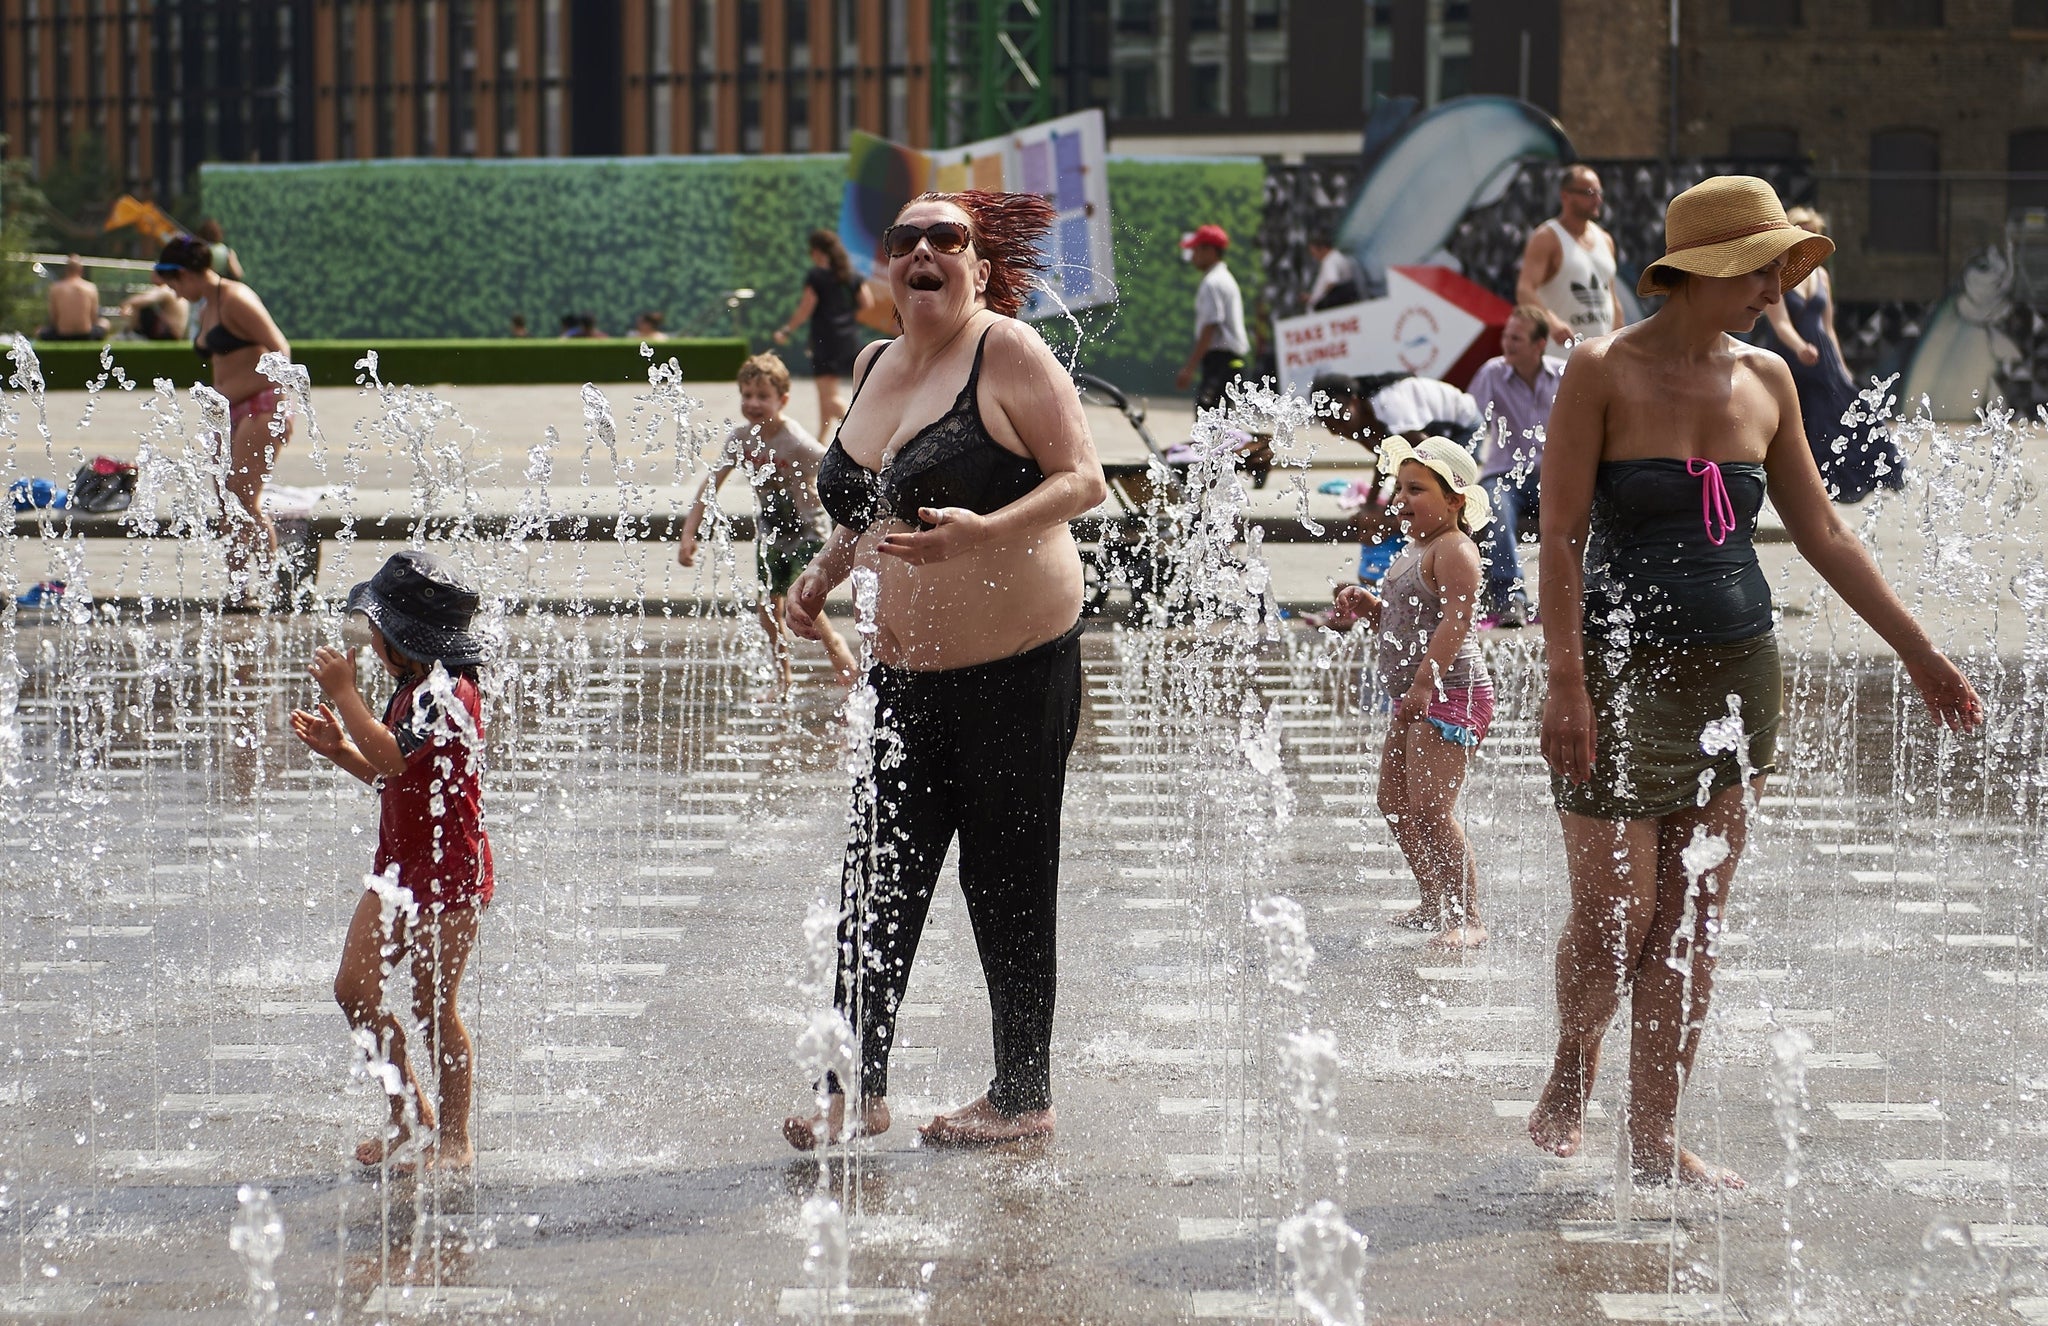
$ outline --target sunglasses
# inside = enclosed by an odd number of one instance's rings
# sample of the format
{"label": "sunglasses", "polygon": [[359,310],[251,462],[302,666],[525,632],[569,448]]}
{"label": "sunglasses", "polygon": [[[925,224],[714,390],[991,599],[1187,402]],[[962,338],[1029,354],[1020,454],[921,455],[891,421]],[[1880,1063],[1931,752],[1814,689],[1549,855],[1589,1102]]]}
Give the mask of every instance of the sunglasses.
{"label": "sunglasses", "polygon": [[941,221],[925,226],[901,224],[890,227],[881,238],[889,258],[902,258],[913,252],[921,240],[927,242],[935,254],[954,256],[967,250],[972,238],[968,227],[960,222]]}

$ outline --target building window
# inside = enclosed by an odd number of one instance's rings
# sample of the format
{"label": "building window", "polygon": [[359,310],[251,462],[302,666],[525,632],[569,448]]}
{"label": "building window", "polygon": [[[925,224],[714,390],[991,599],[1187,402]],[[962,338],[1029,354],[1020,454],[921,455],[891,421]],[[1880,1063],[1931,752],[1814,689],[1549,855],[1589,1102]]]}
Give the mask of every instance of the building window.
{"label": "building window", "polygon": [[494,76],[496,91],[498,155],[507,157],[520,155],[521,147],[518,114],[517,79],[521,65],[520,52],[520,0],[497,0],[496,8],[498,67]]}
{"label": "building window", "polygon": [[762,81],[757,71],[740,75],[740,149],[750,154],[762,151],[763,136],[762,115]]}
{"label": "building window", "polygon": [[443,52],[440,38],[443,30],[438,0],[422,0],[415,15],[415,137],[417,153],[422,156],[438,156],[442,154],[439,135],[441,94],[444,84],[442,73]]}
{"label": "building window", "polygon": [[1393,85],[1392,65],[1394,45],[1393,0],[1373,0],[1368,13],[1366,106],[1371,106],[1374,94],[1389,94]]}
{"label": "building window", "polygon": [[2048,30],[2048,0],[2013,0],[2011,25],[2014,29],[2030,31]]}
{"label": "building window", "polygon": [[646,25],[648,40],[649,93],[647,99],[647,138],[650,152],[658,156],[674,153],[673,120],[673,75],[671,55],[674,17],[672,0],[647,0]]}
{"label": "building window", "polygon": [[2008,138],[2008,170],[2013,177],[2007,181],[2007,204],[2009,217],[2028,212],[2039,212],[2048,219],[2048,127],[2015,131]]}
{"label": "building window", "polygon": [[1433,0],[1428,9],[1425,30],[1425,39],[1429,54],[1425,72],[1425,105],[1431,105],[1469,92],[1472,42],[1471,6],[1463,0]]}
{"label": "building window", "polygon": [[811,74],[810,11],[808,0],[785,0],[785,33],[786,45],[783,88],[786,142],[786,151],[798,153],[812,151],[809,119]]}
{"label": "building window", "polygon": [[908,71],[910,44],[910,28],[907,0],[888,0],[884,13],[884,121],[883,136],[896,141],[906,141],[910,138]]}
{"label": "building window", "polygon": [[1729,155],[1739,160],[1774,160],[1793,159],[1800,156],[1798,129],[1775,126],[1747,126],[1731,129],[1729,135]]}
{"label": "building window", "polygon": [[345,160],[356,156],[356,100],[357,62],[355,5],[345,1],[336,6],[335,80],[333,93],[336,99],[336,153],[338,158]]}
{"label": "building window", "polygon": [[1874,251],[1897,253],[1932,253],[1938,249],[1940,185],[1938,139],[1934,133],[1914,128],[1875,132],[1871,139],[1868,246]]}
{"label": "building window", "polygon": [[1287,0],[1247,0],[1245,50],[1246,54],[1245,111],[1248,116],[1272,118],[1286,115],[1288,110],[1287,57]]}
{"label": "building window", "polygon": [[1188,11],[1188,103],[1185,109],[1190,116],[1218,117],[1230,115],[1230,28],[1229,0],[1190,0]]}
{"label": "building window", "polygon": [[857,128],[873,131],[873,126],[858,125],[858,81],[861,56],[854,4],[840,3],[834,6],[836,20],[834,74],[836,148],[844,149],[848,145],[851,132]]}
{"label": "building window", "polygon": [[1875,29],[1939,29],[1943,24],[1943,0],[1870,0],[1870,26]]}
{"label": "building window", "polygon": [[1729,0],[1728,17],[1730,27],[1759,30],[1776,30],[1799,27],[1802,21],[1800,0]]}
{"label": "building window", "polygon": [[764,142],[763,117],[763,16],[761,0],[741,0],[738,6],[739,65],[735,75],[739,86],[739,150],[746,153],[761,152]]}
{"label": "building window", "polygon": [[1172,42],[1170,0],[1113,0],[1111,43],[1112,85],[1114,89],[1113,114],[1122,119],[1159,119],[1170,115]]}

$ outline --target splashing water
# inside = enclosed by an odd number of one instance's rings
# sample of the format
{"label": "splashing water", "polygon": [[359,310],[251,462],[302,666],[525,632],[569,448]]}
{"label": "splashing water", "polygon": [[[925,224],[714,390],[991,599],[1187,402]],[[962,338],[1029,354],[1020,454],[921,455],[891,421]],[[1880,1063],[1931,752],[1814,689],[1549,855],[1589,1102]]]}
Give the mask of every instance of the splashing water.
{"label": "splashing water", "polygon": [[280,1297],[273,1271],[284,1246],[284,1228],[269,1191],[243,1184],[238,1190],[238,1211],[230,1232],[230,1247],[241,1261],[247,1283],[247,1305],[251,1326],[267,1326],[278,1319]]}
{"label": "splashing water", "polygon": [[1367,1319],[1364,1289],[1367,1238],[1347,1223],[1340,1208],[1325,1199],[1279,1225],[1277,1240],[1279,1254],[1291,1266],[1295,1301],[1323,1326],[1363,1326]]}
{"label": "splashing water", "polygon": [[1803,1245],[1794,1228],[1795,1192],[1801,1181],[1801,1153],[1806,1130],[1805,1117],[1809,1104],[1807,1088],[1807,1060],[1814,1047],[1811,1037],[1798,1028],[1782,1028],[1773,1033],[1768,1041],[1769,1055],[1767,1093],[1772,1106],[1772,1117],[1785,1151],[1782,1183],[1786,1197],[1781,1219],[1786,1251],[1786,1321],[1799,1322],[1804,1314],[1806,1270],[1801,1256]]}
{"label": "splashing water", "polygon": [[1264,942],[1267,965],[1267,980],[1271,985],[1295,995],[1304,994],[1309,969],[1314,960],[1315,950],[1308,938],[1303,912],[1299,903],[1288,897],[1275,896],[1262,899],[1251,909],[1250,920]]}
{"label": "splashing water", "polygon": [[825,1192],[817,1192],[805,1201],[800,1216],[805,1233],[804,1277],[813,1294],[813,1303],[819,1320],[848,1311],[847,1294],[850,1272],[851,1246],[844,1212],[840,1203]]}

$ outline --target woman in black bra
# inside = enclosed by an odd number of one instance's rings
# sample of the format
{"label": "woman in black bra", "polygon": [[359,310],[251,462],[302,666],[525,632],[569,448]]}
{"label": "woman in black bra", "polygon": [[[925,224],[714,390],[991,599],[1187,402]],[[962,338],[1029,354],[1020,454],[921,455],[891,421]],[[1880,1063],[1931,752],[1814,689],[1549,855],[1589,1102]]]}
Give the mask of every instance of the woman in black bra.
{"label": "woman in black bra", "polygon": [[[819,469],[819,494],[835,525],[827,545],[792,587],[786,614],[793,629],[812,638],[828,592],[862,566],[878,576],[870,683],[877,694],[875,839],[859,828],[845,854],[837,1005],[859,1032],[862,1048],[857,1082],[831,1081],[827,1115],[787,1119],[784,1134],[799,1149],[888,1128],[887,1071],[895,1018],[944,855],[959,835],[961,887],[986,974],[993,1017],[995,1076],[985,1096],[923,1127],[927,1143],[987,1143],[1043,1134],[1052,1130],[1049,1051],[1055,988],[1056,898],[1064,769],[1079,720],[1081,564],[1066,522],[1101,502],[1105,486],[1071,377],[1032,328],[1017,320],[1054,210],[1039,196],[977,192],[921,195],[885,234],[889,277],[904,335],[866,349],[856,365],[854,400]],[[857,1101],[848,1127],[847,1093]]]}
{"label": "woman in black bra", "polygon": [[1899,655],[1935,718],[1955,729],[1974,729],[1982,712],[1970,684],[1909,614],[1830,502],[1804,435],[1795,385],[1779,356],[1735,341],[1832,249],[1831,242],[1790,225],[1772,188],[1753,177],[1719,177],[1680,194],[1667,209],[1667,254],[1646,270],[1638,293],[1668,296],[1651,319],[1576,347],[1551,414],[1543,468],[1540,581],[1548,679],[1541,738],[1565,839],[1572,905],[1557,953],[1559,1040],[1551,1072],[1528,1125],[1535,1144],[1562,1157],[1576,1153],[1602,1038],[1625,990],[1632,994],[1628,1141],[1640,1177],[1739,1188],[1741,1179],[1679,1147],[1675,1115],[1707,1016],[1722,907],[1744,845],[1748,806],[1773,768],[1782,690],[1769,588],[1751,540],[1767,493],[1802,556]]}
{"label": "woman in black bra", "polygon": [[166,243],[154,270],[174,292],[196,307],[195,352],[209,363],[213,385],[229,402],[230,427],[228,464],[222,492],[230,585],[227,605],[239,608],[259,607],[268,596],[255,581],[265,572],[277,549],[276,529],[261,505],[261,495],[279,451],[291,435],[291,416],[273,382],[259,371],[259,361],[266,351],[290,356],[290,347],[257,294],[241,281],[224,278],[214,267],[214,246],[194,236],[181,235]]}

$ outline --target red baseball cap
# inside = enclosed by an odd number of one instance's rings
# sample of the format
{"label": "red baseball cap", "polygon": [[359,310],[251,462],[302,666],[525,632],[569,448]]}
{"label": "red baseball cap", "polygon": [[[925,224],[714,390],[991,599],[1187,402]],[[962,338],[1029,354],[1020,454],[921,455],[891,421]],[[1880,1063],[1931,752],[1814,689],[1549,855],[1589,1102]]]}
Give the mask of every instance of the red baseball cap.
{"label": "red baseball cap", "polygon": [[1230,241],[1227,233],[1221,226],[1213,224],[1205,224],[1200,226],[1190,235],[1182,239],[1181,244],[1182,249],[1191,249],[1198,246],[1207,245],[1223,251],[1229,247]]}

